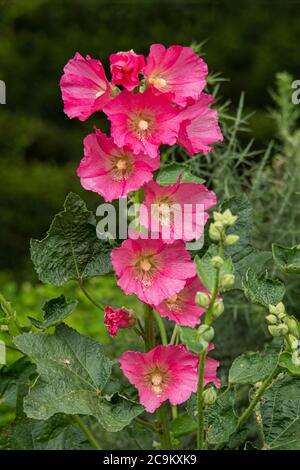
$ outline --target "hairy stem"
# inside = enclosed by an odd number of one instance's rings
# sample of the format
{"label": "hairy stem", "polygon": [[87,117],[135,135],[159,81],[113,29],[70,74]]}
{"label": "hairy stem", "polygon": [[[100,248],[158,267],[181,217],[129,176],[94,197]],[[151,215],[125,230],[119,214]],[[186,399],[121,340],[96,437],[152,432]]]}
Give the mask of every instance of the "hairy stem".
{"label": "hairy stem", "polygon": [[88,292],[83,286],[81,282],[79,281],[78,283],[80,288],[83,293],[88,299],[91,303],[99,309],[103,311],[104,311],[104,306],[94,300]]}
{"label": "hairy stem", "polygon": [[73,418],[76,423],[84,434],[92,446],[93,447],[97,450],[102,450],[102,449],[97,441],[95,437],[90,430],[85,424],[82,419],[79,415],[74,415]]}
{"label": "hairy stem", "polygon": [[168,345],[167,333],[166,332],[165,326],[163,320],[159,314],[154,310],[153,309],[153,313],[157,324],[159,329],[162,342],[163,345],[166,346]]}
{"label": "hairy stem", "polygon": [[171,439],[169,429],[167,410],[164,402],[157,410],[156,413],[160,427],[161,450],[168,450],[172,449]]}

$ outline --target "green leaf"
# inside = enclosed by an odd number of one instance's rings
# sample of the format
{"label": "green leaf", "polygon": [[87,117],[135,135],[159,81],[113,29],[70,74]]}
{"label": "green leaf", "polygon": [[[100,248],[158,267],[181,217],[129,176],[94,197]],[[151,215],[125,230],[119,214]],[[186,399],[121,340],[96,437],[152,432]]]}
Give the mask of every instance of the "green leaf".
{"label": "green leaf", "polygon": [[160,169],[158,173],[156,178],[156,182],[162,186],[164,186],[176,183],[180,175],[182,175],[181,183],[192,182],[190,183],[204,184],[205,180],[193,175],[186,167],[177,163],[172,163]]}
{"label": "green leaf", "polygon": [[[212,264],[212,258],[217,255],[218,250],[216,245],[212,244],[207,251],[204,256],[200,259],[197,254],[194,260],[196,265],[196,269],[199,277],[203,285],[212,293],[214,285],[215,279],[216,271]],[[222,267],[220,271],[220,276],[227,274],[232,274],[234,271],[234,267],[231,258],[226,258]]]}
{"label": "green leaf", "polygon": [[195,421],[188,413],[184,413],[182,414],[181,414],[177,417],[175,419],[172,423],[171,430],[175,437],[179,437],[190,434],[196,430],[196,426]]}
{"label": "green leaf", "polygon": [[252,244],[252,227],[253,223],[252,216],[252,208],[249,200],[245,194],[240,194],[229,199],[222,204],[221,209],[222,212],[229,208],[233,214],[239,216],[234,226],[228,228],[227,233],[229,234],[233,233],[239,235],[240,239],[236,245],[226,247],[225,251],[225,255],[231,257],[234,265],[235,283],[235,288],[242,289],[242,279],[250,266],[258,275],[264,270],[265,266],[272,258],[271,252],[257,250]]}
{"label": "green leaf", "polygon": [[207,429],[207,438],[209,443],[216,445],[222,443],[226,443],[235,430],[238,419],[234,412],[233,408],[235,399],[235,395],[233,390],[228,390],[218,398],[214,404],[208,407],[205,414],[205,418]]}
{"label": "green leaf", "polygon": [[39,378],[24,400],[24,410],[29,418],[46,420],[57,413],[90,415],[94,416],[105,429],[112,432],[119,431],[135,417],[143,411],[143,407],[116,394],[110,397],[103,394],[103,389],[110,376],[113,362],[104,355],[102,348],[95,340],[81,335],[63,323],[56,330],[54,335],[42,333],[34,334],[24,334],[15,338],[15,343],[23,352],[31,357],[36,364]]}
{"label": "green leaf", "polygon": [[21,450],[74,450],[81,449],[92,450],[91,446],[87,443],[85,437],[77,426],[70,421],[69,417],[62,415],[56,415],[48,420],[44,421],[35,420],[27,418],[18,419],[0,431],[0,449]]}
{"label": "green leaf", "polygon": [[229,382],[233,384],[254,384],[264,379],[272,373],[277,365],[280,351],[280,350],[272,344],[266,348],[264,352],[248,353],[243,354],[235,359],[229,371]]}
{"label": "green leaf", "polygon": [[180,329],[180,336],[182,343],[186,346],[189,351],[198,354],[205,350],[207,346],[207,342],[205,342],[201,341],[201,337],[197,334],[197,330],[193,328],[185,326],[181,326]]}
{"label": "green leaf", "polygon": [[64,295],[59,296],[61,297],[55,298],[50,300],[45,303],[42,309],[44,313],[43,314],[44,321],[42,322],[29,316],[28,318],[35,327],[41,329],[46,329],[57,325],[63,322],[63,321],[76,307],[79,301],[75,300],[66,299]]}
{"label": "green leaf", "polygon": [[273,257],[276,264],[282,271],[288,274],[295,275],[300,274],[300,245],[293,246],[292,248],[288,248],[273,244],[272,247]]}
{"label": "green leaf", "polygon": [[245,295],[249,302],[261,305],[267,307],[271,304],[271,305],[275,305],[279,303],[282,299],[285,293],[285,286],[280,280],[268,278],[267,272],[257,275],[252,269],[248,269],[246,274],[242,281],[243,290]]}
{"label": "green leaf", "polygon": [[280,355],[279,362],[280,367],[289,371],[289,373],[295,376],[300,376],[300,365],[297,365],[292,362],[292,355],[288,352],[284,352]]}
{"label": "green leaf", "polygon": [[88,211],[84,202],[78,195],[71,193],[67,197],[64,206],[64,210],[56,215],[45,238],[41,241],[35,240],[31,240],[31,257],[35,268],[40,280],[45,283],[50,283],[56,285],[61,285],[72,279],[81,280],[91,277],[108,273],[111,269],[110,258],[110,248],[107,243],[97,238],[96,233],[96,223],[95,218],[92,212]]}
{"label": "green leaf", "polygon": [[260,406],[264,435],[265,444],[263,448],[273,450],[300,450],[300,379],[294,377],[286,376],[280,377],[280,376],[265,393]]}

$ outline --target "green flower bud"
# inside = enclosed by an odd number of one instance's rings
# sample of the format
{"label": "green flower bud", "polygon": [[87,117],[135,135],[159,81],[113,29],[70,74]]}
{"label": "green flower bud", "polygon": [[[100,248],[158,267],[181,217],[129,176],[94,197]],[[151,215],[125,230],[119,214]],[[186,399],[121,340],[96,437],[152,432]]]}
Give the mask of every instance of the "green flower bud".
{"label": "green flower bud", "polygon": [[222,215],[222,221],[224,225],[230,226],[234,225],[238,217],[239,216],[234,216],[230,210],[231,209],[226,209]]}
{"label": "green flower bud", "polygon": [[297,338],[294,336],[290,334],[289,336],[288,334],[288,338],[290,346],[293,351],[297,351],[299,346],[299,342]]}
{"label": "green flower bud", "polygon": [[215,389],[213,387],[209,387],[203,391],[203,400],[205,405],[211,405],[215,402],[217,398],[217,394]]}
{"label": "green flower bud", "polygon": [[269,305],[269,312],[277,316],[281,314],[281,315],[286,313],[284,305],[282,302],[281,302],[276,305],[277,306],[271,305]]}
{"label": "green flower bud", "polygon": [[214,305],[212,312],[212,317],[214,320],[218,318],[224,311],[224,304],[222,300],[217,300]]}
{"label": "green flower bud", "polygon": [[219,230],[218,229],[215,225],[215,223],[211,223],[209,229],[209,234],[210,238],[214,241],[219,241],[221,239],[221,235]]}
{"label": "green flower bud", "polygon": [[278,320],[276,316],[272,314],[268,314],[270,315],[266,316],[266,320],[271,324],[273,324],[271,325],[277,324]]}
{"label": "green flower bud", "polygon": [[223,257],[222,259],[220,256],[213,256],[212,259],[212,263],[213,267],[217,269],[222,267],[224,263]]}
{"label": "green flower bud", "polygon": [[268,328],[269,331],[272,336],[277,337],[283,336],[287,334],[288,333],[288,329],[287,325],[283,324],[278,324],[280,325],[269,325]]}
{"label": "green flower bud", "polygon": [[300,364],[300,357],[298,352],[296,351],[292,353],[292,363],[297,366],[299,366]]}
{"label": "green flower bud", "polygon": [[207,325],[200,325],[198,329],[197,330],[197,335],[202,337],[200,338],[203,339],[205,340],[203,341],[210,342],[213,338],[215,333],[213,328]]}
{"label": "green flower bud", "polygon": [[227,235],[225,239],[225,244],[226,246],[230,246],[234,245],[238,242],[240,238],[239,236],[234,234],[229,234],[231,235]]}
{"label": "green flower bud", "polygon": [[234,284],[235,280],[235,276],[232,274],[224,274],[226,275],[222,276],[221,282],[221,286],[225,289],[227,289],[231,288]]}
{"label": "green flower bud", "polygon": [[294,337],[299,338],[299,330],[297,321],[292,317],[286,315],[284,319],[285,324],[288,326],[289,333],[294,336]]}
{"label": "green flower bud", "polygon": [[221,222],[223,221],[223,217],[222,213],[218,212],[214,211],[216,212],[213,212],[213,217],[215,222]]}
{"label": "green flower bud", "polygon": [[195,302],[199,307],[206,308],[209,304],[209,298],[207,294],[199,291],[198,293],[197,291],[195,298]]}

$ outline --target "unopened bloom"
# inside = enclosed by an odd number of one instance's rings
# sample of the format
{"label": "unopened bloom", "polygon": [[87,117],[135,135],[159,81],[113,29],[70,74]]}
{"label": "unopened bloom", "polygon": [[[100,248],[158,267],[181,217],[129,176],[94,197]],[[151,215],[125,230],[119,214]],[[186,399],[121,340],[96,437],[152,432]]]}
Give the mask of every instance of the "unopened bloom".
{"label": "unopened bloom", "polygon": [[64,68],[64,73],[61,78],[60,83],[64,105],[64,112],[71,118],[77,118],[83,122],[92,114],[97,111],[102,109],[111,99],[111,87],[107,79],[102,65],[100,61],[92,58],[87,55],[85,59],[77,52],[74,57],[68,62]]}
{"label": "unopened bloom", "polygon": [[206,63],[189,47],[185,47],[174,45],[166,49],[162,44],[155,44],[151,46],[149,55],[144,70],[144,75],[150,87],[154,89],[156,93],[166,93],[172,102],[184,107],[189,99],[198,99],[206,83],[206,77],[208,70]]}
{"label": "unopened bloom", "polygon": [[144,239],[126,239],[119,248],[112,249],[111,258],[112,264],[119,278],[118,284],[126,294],[131,294],[135,293],[140,300],[151,305],[158,305],[165,299],[169,298],[181,291],[185,285],[187,279],[196,276],[194,263],[193,263],[189,254],[185,248],[183,242],[177,241],[170,245],[166,245],[162,240]]}
{"label": "unopened bloom", "polygon": [[180,179],[174,184],[166,186],[161,186],[153,180],[144,186],[144,190],[146,198],[140,213],[140,221],[142,225],[153,232],[161,232],[163,240],[167,243],[171,243],[175,240],[181,239],[185,241],[190,241],[194,239],[199,239],[203,233],[205,224],[208,218],[207,210],[216,203],[216,196],[203,185],[194,183],[180,183]]}
{"label": "unopened bloom", "polygon": [[211,109],[208,105],[214,102],[214,98],[210,95],[202,93],[199,99],[193,104],[186,107],[180,114],[181,123],[177,143],[183,147],[192,155],[201,152],[206,154],[212,150],[211,145],[218,141],[222,141],[223,137],[220,129],[218,125],[218,115],[216,109]]}
{"label": "unopened bloom", "polygon": [[105,106],[104,111],[111,122],[111,134],[115,142],[119,147],[128,146],[132,149],[135,154],[142,152],[153,158],[158,157],[158,149],[161,144],[173,145],[176,141],[179,129],[178,110],[172,106],[163,96],[155,96],[149,88],[143,93],[131,93],[126,90],[124,90],[113,100]]}
{"label": "unopened bloom", "polygon": [[125,308],[114,309],[109,306],[105,306],[105,317],[104,321],[108,328],[109,334],[113,337],[117,335],[119,328],[130,328],[134,326],[136,322],[136,318],[133,311]]}
{"label": "unopened bloom", "polygon": [[180,292],[165,300],[155,307],[155,308],[160,315],[174,321],[178,324],[193,327],[200,323],[200,317],[205,311],[205,309],[197,305],[195,300],[196,294],[201,292],[207,295],[209,294],[208,290],[204,287],[196,275],[194,278],[188,279],[184,288]]}
{"label": "unopened bloom", "polygon": [[139,78],[138,76],[145,64],[144,56],[136,54],[133,50],[126,52],[121,52],[114,54],[110,54],[110,68],[112,76],[112,83],[115,85],[121,85],[129,91],[132,91],[135,87],[139,85]]}
{"label": "unopened bloom", "polygon": [[[198,356],[190,352],[182,345],[175,346],[170,345],[168,346],[159,346],[146,353],[128,351],[124,353],[119,359],[122,371],[127,378],[138,389],[140,401],[150,413],[154,412],[164,401],[169,400],[172,405],[176,405],[185,402],[189,398],[191,394],[197,390],[198,378],[198,368],[199,360]],[[215,359],[207,358],[206,360],[204,376],[204,384],[214,381],[218,387],[219,381],[216,376],[216,370],[219,364]]]}
{"label": "unopened bloom", "polygon": [[98,193],[108,202],[125,196],[130,192],[139,189],[145,182],[149,182],[153,176],[152,172],[159,167],[159,158],[154,159],[150,159],[145,155],[140,153],[136,155],[127,147],[120,148],[116,146],[112,139],[108,137],[95,128],[95,134],[89,134],[84,141],[84,156],[78,168],[77,173],[84,188]]}

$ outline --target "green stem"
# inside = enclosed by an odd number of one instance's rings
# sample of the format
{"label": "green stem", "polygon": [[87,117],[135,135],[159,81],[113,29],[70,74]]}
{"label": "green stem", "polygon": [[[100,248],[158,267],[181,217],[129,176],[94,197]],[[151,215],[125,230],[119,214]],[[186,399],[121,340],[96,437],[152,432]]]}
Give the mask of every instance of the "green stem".
{"label": "green stem", "polygon": [[[204,409],[203,396],[204,382],[205,364],[207,352],[206,350],[200,353],[199,361],[198,378],[197,403],[198,415],[197,424],[198,422],[197,431],[197,450],[203,450],[204,444]],[[213,289],[208,308],[205,314],[204,323],[205,324],[210,326],[212,322],[212,315],[213,309],[218,293],[219,289],[220,273],[220,268],[216,268],[215,272],[215,277]],[[218,256],[223,258],[224,254],[224,242],[225,241],[221,240],[219,246],[218,252]]]}
{"label": "green stem", "polygon": [[178,330],[177,325],[176,323],[172,334],[171,339],[169,344],[172,345],[176,344],[175,343],[175,342],[177,335]]}
{"label": "green stem", "polygon": [[157,409],[156,413],[157,417],[160,427],[161,449],[164,450],[168,450],[172,449],[171,439],[169,430],[167,413],[165,403],[164,403]]}
{"label": "green stem", "polygon": [[149,305],[145,304],[145,347],[146,351],[148,351],[152,349],[155,345],[155,341],[153,323],[153,311],[151,307]]}
{"label": "green stem", "polygon": [[78,283],[80,288],[83,293],[88,299],[91,303],[99,309],[103,311],[105,307],[99,303],[94,300],[90,295],[87,290],[83,287],[82,283],[79,281]]}
{"label": "green stem", "polygon": [[166,346],[168,345],[168,341],[165,326],[163,320],[159,314],[154,310],[153,309],[153,313],[159,329],[161,337],[162,343],[165,347]]}
{"label": "green stem", "polygon": [[172,414],[172,418],[174,421],[177,417],[178,416],[177,407],[178,406],[174,405],[171,407]]}
{"label": "green stem", "polygon": [[135,228],[138,233],[140,231],[139,214],[139,206],[140,202],[139,195],[139,190],[136,190],[134,194],[134,204]]}
{"label": "green stem", "polygon": [[73,418],[76,423],[80,428],[85,435],[92,446],[97,450],[102,450],[95,437],[89,429],[85,424],[79,415],[74,415]]}

